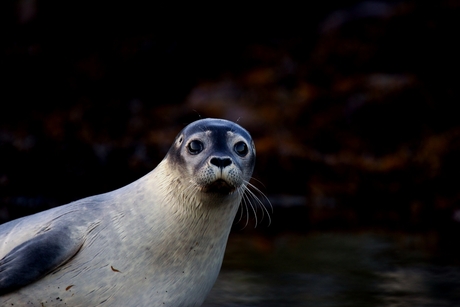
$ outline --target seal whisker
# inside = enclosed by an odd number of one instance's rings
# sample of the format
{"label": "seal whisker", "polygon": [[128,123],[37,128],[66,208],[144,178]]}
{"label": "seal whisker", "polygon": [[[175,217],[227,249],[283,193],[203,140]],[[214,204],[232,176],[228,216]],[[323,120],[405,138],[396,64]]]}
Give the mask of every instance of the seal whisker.
{"label": "seal whisker", "polygon": [[237,221],[239,222],[241,221],[243,214],[244,208],[246,211],[246,222],[244,226],[241,228],[243,229],[248,226],[249,221],[249,217],[248,213],[249,211],[247,205],[247,200],[245,196],[245,194],[244,187],[240,187],[238,188],[238,192],[241,196],[240,208],[240,219]]}
{"label": "seal whisker", "polygon": [[[246,182],[246,183],[249,187],[253,189],[263,197],[269,205],[271,210],[271,213],[273,213],[273,206],[270,201],[268,197],[259,189],[254,185],[249,182]],[[259,183],[260,181],[252,177],[252,179],[257,180]]]}
{"label": "seal whisker", "polygon": [[255,195],[255,193],[248,188],[247,187],[247,192],[255,199],[260,206],[264,208],[263,212],[264,211],[266,211],[268,215],[269,213],[265,207],[265,206],[261,199]]}
{"label": "seal whisker", "polygon": [[245,201],[244,197],[243,199],[244,193],[243,188],[239,187],[237,190],[237,192],[240,196],[241,197],[241,201],[239,206],[239,210],[240,212],[239,217],[237,222],[240,222],[242,220],[243,214],[243,204]]}
{"label": "seal whisker", "polygon": [[[244,212],[245,208],[247,213],[247,208],[246,200],[244,197],[244,188],[240,187],[238,189],[238,194],[241,195],[240,210],[240,217],[238,220],[239,223],[241,221],[243,217]],[[245,229],[248,224],[248,216],[246,213],[246,224],[240,229]]]}
{"label": "seal whisker", "polygon": [[[261,200],[248,188],[246,188],[247,190],[247,192],[251,198],[255,200],[257,204],[257,206],[255,206],[257,212],[258,207],[260,207],[265,208]],[[265,213],[266,210],[262,209],[262,220],[264,219]]]}
{"label": "seal whisker", "polygon": [[266,207],[264,203],[250,188],[254,189],[257,193],[263,197],[268,203],[271,209],[271,213],[273,213],[273,207],[270,201],[266,195],[256,187],[252,184],[248,182],[244,182],[248,185],[244,188],[246,188],[246,192],[253,198],[262,209],[262,220],[264,217],[266,212],[269,221],[267,225],[271,225],[271,220],[270,213]]}
{"label": "seal whisker", "polygon": [[[249,191],[250,193],[251,194],[244,193],[244,195],[248,202],[250,207],[251,207],[252,211],[254,214],[255,220],[255,224],[254,228],[256,228],[258,224],[258,220],[256,208],[258,207],[256,206],[255,206],[251,200],[250,196],[253,196],[249,190],[245,186],[245,192]],[[248,217],[249,215],[249,210],[248,212]]]}
{"label": "seal whisker", "polygon": [[[250,212],[248,205],[251,207],[253,214],[254,212],[255,223],[255,227],[253,228],[256,228],[259,222],[258,220],[257,209],[258,205],[256,207],[251,199],[257,199],[257,198],[250,190],[249,192],[248,188],[244,185],[238,188],[238,192],[241,196],[241,201],[240,205],[241,209],[240,213],[240,217],[238,221],[239,222],[241,221],[244,209],[246,209],[246,222],[245,226],[241,229],[243,229],[248,225]],[[262,217],[262,221],[264,219],[263,218],[264,214]]]}
{"label": "seal whisker", "polygon": [[[257,225],[257,209],[260,205],[263,209],[264,208],[263,204],[260,200],[250,189],[246,187],[247,197],[248,199],[252,199],[255,200],[255,203],[249,200],[255,216],[256,220],[256,227]],[[262,210],[262,220],[264,219],[265,215],[265,210]]]}
{"label": "seal whisker", "polygon": [[[265,188],[265,186],[262,181],[261,181],[254,177],[251,177],[251,179],[257,181],[259,183]],[[255,186],[254,185],[250,185],[253,186],[255,189]]]}

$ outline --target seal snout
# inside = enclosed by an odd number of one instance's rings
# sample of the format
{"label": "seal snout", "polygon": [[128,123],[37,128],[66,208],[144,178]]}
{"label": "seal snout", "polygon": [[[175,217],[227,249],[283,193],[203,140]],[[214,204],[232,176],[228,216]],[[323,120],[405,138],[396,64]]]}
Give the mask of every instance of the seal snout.
{"label": "seal snout", "polygon": [[208,161],[211,168],[207,171],[214,174],[209,179],[203,191],[210,193],[229,194],[236,190],[235,182],[232,181],[228,173],[231,172],[233,161],[229,156],[212,156]]}
{"label": "seal snout", "polygon": [[232,160],[228,157],[214,157],[210,159],[210,163],[222,169],[232,164]]}

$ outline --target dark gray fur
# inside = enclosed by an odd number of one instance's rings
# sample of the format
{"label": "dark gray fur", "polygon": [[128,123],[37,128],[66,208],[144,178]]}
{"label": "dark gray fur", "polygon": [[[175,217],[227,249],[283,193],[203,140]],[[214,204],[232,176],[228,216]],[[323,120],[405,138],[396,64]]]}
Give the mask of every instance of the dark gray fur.
{"label": "dark gray fur", "polygon": [[81,242],[74,241],[69,235],[70,231],[68,227],[64,226],[62,228],[44,232],[25,242],[16,247],[0,260],[0,295],[6,294],[29,284],[39,279],[52,271],[69,259],[76,253],[81,245]]}

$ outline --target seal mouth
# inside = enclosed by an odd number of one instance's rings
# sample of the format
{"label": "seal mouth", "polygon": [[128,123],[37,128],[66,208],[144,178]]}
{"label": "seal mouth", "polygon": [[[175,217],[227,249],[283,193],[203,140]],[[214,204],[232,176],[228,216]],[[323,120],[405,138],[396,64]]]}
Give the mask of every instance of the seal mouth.
{"label": "seal mouth", "polygon": [[230,194],[234,192],[236,188],[232,185],[230,184],[226,181],[222,179],[218,179],[213,182],[209,184],[204,187],[204,192],[207,193],[227,194]]}

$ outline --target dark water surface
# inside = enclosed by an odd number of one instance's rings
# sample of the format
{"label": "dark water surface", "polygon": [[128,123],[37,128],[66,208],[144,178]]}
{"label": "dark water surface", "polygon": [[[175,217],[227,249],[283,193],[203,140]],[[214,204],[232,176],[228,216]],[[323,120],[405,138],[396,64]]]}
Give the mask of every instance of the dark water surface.
{"label": "dark water surface", "polygon": [[460,306],[460,261],[439,250],[437,236],[432,234],[378,233],[374,232],[344,233],[333,233],[294,234],[280,235],[269,239],[261,236],[233,233],[230,238],[222,270],[217,282],[203,306],[207,307],[222,306],[232,307],[253,306],[386,306],[390,307],[429,306]]}

